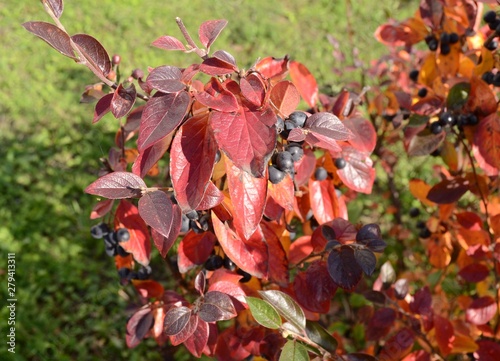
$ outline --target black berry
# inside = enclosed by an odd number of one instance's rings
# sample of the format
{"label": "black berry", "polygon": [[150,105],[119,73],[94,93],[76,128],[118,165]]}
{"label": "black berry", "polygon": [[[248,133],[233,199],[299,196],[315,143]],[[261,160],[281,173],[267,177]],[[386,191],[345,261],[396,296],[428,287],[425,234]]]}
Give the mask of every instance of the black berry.
{"label": "black berry", "polygon": [[90,232],[93,238],[100,239],[110,232],[110,230],[106,223],[102,223],[92,226]]}
{"label": "black berry", "polygon": [[460,39],[458,34],[454,32],[450,34],[449,35],[449,42],[450,44],[454,44],[458,42]]}
{"label": "black berry", "polygon": [[451,52],[451,48],[449,44],[447,43],[442,43],[440,47],[440,53],[443,55],[447,55]]}
{"label": "black berry", "polygon": [[116,232],[116,238],[118,242],[125,242],[129,240],[130,239],[130,235],[129,231],[125,228],[119,228]]}
{"label": "black berry", "polygon": [[221,158],[221,154],[220,150],[217,150],[214,161],[214,163],[218,163],[219,162]]}
{"label": "black berry", "polygon": [[248,273],[238,268],[237,273],[243,276],[239,281],[240,283],[244,283],[249,282],[252,276]]}
{"label": "black berry", "polygon": [[410,217],[414,218],[419,216],[420,214],[420,210],[418,208],[414,207],[410,209],[409,212]]}
{"label": "black berry", "polygon": [[120,279],[129,279],[129,277],[131,273],[131,269],[130,269],[126,267],[123,267],[119,269],[118,272]]}
{"label": "black berry", "polygon": [[276,128],[278,133],[281,133],[284,129],[284,121],[282,117],[277,116],[276,123]]}
{"label": "black berry", "polygon": [[418,221],[416,225],[417,228],[422,229],[427,228],[426,223],[427,222],[422,221]]}
{"label": "black berry", "polygon": [[453,126],[455,123],[456,125],[456,119],[452,113],[448,112],[444,112],[440,115],[439,120],[439,124],[443,126]]}
{"label": "black berry", "polygon": [[438,123],[440,122],[433,122],[430,127],[431,132],[434,134],[438,134],[442,132],[443,130],[443,128],[441,124]]}
{"label": "black berry", "polygon": [[122,246],[118,245],[116,246],[117,254],[118,255],[122,257],[127,257],[129,254]]}
{"label": "black berry", "polygon": [[495,32],[497,28],[500,24],[500,18],[499,20],[498,18],[493,21],[494,22],[488,23],[488,26],[490,30],[495,30]]}
{"label": "black berry", "polygon": [[137,272],[137,279],[141,280],[145,280],[149,279],[152,272],[152,270],[150,266],[149,265],[147,266],[141,266]]}
{"label": "black berry", "polygon": [[490,71],[486,71],[488,72],[483,73],[482,78],[487,84],[492,84],[494,80],[495,75]]}
{"label": "black berry", "polygon": [[205,269],[211,271],[213,271],[222,267],[224,263],[224,259],[219,255],[211,255],[206,261],[204,265]]}
{"label": "black berry", "polygon": [[293,123],[297,126],[295,127],[303,127],[307,119],[307,115],[304,112],[296,111],[292,113],[291,113],[288,118],[288,121]]}
{"label": "black berry", "polygon": [[423,98],[427,95],[428,91],[427,88],[423,88],[419,89],[419,90],[417,94],[419,97]]}
{"label": "black berry", "polygon": [[457,118],[457,125],[460,127],[467,125],[468,119],[468,115],[464,114],[459,114]]}
{"label": "black berry", "polygon": [[492,51],[496,49],[497,49],[498,45],[498,41],[494,39],[490,41],[486,46],[487,49]]}
{"label": "black berry", "polygon": [[278,184],[279,183],[283,180],[285,176],[285,172],[283,172],[275,167],[276,166],[271,165],[268,169],[269,177],[269,181],[274,184]]}
{"label": "black berry", "polygon": [[446,44],[447,46],[450,42],[450,38],[448,33],[444,32],[442,33],[441,33],[440,37],[440,41],[441,45]]}
{"label": "black berry", "polygon": [[325,180],[328,176],[328,174],[325,168],[323,167],[318,167],[315,171],[314,176],[317,181],[321,181]]}
{"label": "black berry", "polygon": [[484,14],[483,19],[486,23],[491,23],[495,21],[497,15],[495,11],[491,10]]}
{"label": "black berry", "polygon": [[339,169],[344,169],[347,164],[347,163],[344,158],[336,158],[334,162],[336,168]]}
{"label": "black berry", "polygon": [[198,213],[196,210],[192,210],[187,213],[186,212],[186,217],[191,220],[197,220],[199,218]]}
{"label": "black berry", "polygon": [[479,122],[479,120],[476,115],[472,114],[469,114],[467,120],[467,125],[477,125]]}
{"label": "black berry", "polygon": [[295,170],[294,169],[293,161],[291,153],[287,151],[282,151],[284,152],[279,152],[276,157],[276,165],[278,169],[284,172],[291,173]]}
{"label": "black berry", "polygon": [[226,257],[225,256],[223,264],[224,268],[229,269],[227,270],[234,271],[236,269],[236,265],[235,264],[230,258]]}
{"label": "black berry", "polygon": [[105,244],[105,252],[107,256],[112,257],[116,256],[118,254],[117,251],[117,245],[115,244],[110,244],[112,245]]}
{"label": "black berry", "polygon": [[303,157],[304,153],[303,149],[301,145],[297,143],[289,143],[291,144],[287,145],[286,149],[292,156],[292,158],[293,162],[297,162]]}
{"label": "black berry", "polygon": [[433,36],[435,35],[430,35],[425,38],[425,41],[429,49],[429,50],[433,51],[437,50],[438,46],[438,40]]}
{"label": "black berry", "polygon": [[419,71],[415,69],[411,71],[410,70],[409,77],[410,79],[416,82],[418,80],[419,72]]}
{"label": "black berry", "polygon": [[419,233],[419,237],[424,238],[428,238],[432,235],[431,234],[430,230],[426,227],[422,229],[421,230]]}
{"label": "black berry", "polygon": [[190,222],[189,218],[185,215],[183,213],[182,217],[181,226],[180,232],[183,233],[188,232],[190,228]]}

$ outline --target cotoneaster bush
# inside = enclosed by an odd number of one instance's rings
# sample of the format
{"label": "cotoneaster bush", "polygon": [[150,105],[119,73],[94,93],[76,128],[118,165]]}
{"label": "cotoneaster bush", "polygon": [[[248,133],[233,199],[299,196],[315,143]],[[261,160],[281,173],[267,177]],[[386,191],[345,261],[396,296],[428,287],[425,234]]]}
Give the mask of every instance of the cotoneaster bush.
{"label": "cotoneaster bush", "polygon": [[[98,40],[87,34],[69,35],[59,20],[63,11],[63,0],[41,0],[55,24],[33,21],[22,25],[68,58],[88,67],[101,81],[86,88],[83,97],[95,101],[94,124],[109,112],[119,121],[114,146],[103,160],[99,178],[85,189],[87,193],[100,197],[90,216],[100,220],[90,231],[114,261],[122,286],[135,288],[143,304],[128,321],[125,335],[128,347],[134,348],[145,338],[154,338],[158,344],[184,345],[193,356],[207,355],[222,360],[241,360],[249,357],[286,360],[328,359],[339,360],[402,360],[460,359],[495,360],[500,351],[499,340],[499,215],[498,181],[500,129],[496,93],[498,68],[495,52],[500,20],[494,11],[485,14],[486,25],[481,28],[482,4],[471,0],[454,1],[422,0],[414,18],[380,26],[375,35],[378,40],[390,46],[391,52],[364,71],[377,83],[369,88],[345,90],[334,96],[319,93],[315,78],[302,63],[284,57],[259,59],[248,69],[241,69],[231,54],[223,50],[211,52],[212,45],[227,24],[227,20],[207,20],[198,28],[199,47],[180,19],[176,20],[184,40],[165,34],[151,43],[160,49],[196,53],[201,60],[181,68],[165,65],[121,77],[119,55],[110,57]],[[441,180],[432,186],[422,179],[412,179],[408,190],[423,206],[409,211],[410,218],[419,218],[417,241],[426,254],[406,249],[402,254],[417,264],[385,262],[375,282],[363,282],[363,275],[373,276],[378,257],[386,247],[379,224],[348,220],[347,204],[360,193],[371,194],[375,180],[372,153],[389,177],[391,194],[398,220],[402,211],[392,177],[399,158],[390,150],[400,144],[410,156],[443,160],[432,168]],[[175,277],[175,287],[167,290],[150,265],[152,242]],[[413,233],[398,223],[388,233],[402,242]],[[341,311],[349,294],[361,295],[354,310]],[[297,109],[302,98],[309,109]],[[453,287],[444,287],[453,278]]]}

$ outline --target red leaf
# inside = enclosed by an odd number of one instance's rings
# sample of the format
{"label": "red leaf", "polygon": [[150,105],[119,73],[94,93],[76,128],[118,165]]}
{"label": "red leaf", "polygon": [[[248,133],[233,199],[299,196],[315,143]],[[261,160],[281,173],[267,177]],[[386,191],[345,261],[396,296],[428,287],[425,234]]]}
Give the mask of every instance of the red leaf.
{"label": "red leaf", "polygon": [[494,298],[488,296],[484,296],[474,300],[466,310],[466,321],[475,325],[483,325],[488,323],[496,315],[497,309],[497,305]]}
{"label": "red leaf", "polygon": [[276,184],[269,182],[268,185],[268,196],[272,197],[280,206],[287,210],[293,210],[295,201],[295,187],[291,176],[287,174],[284,179],[280,182]]}
{"label": "red leaf", "polygon": [[489,165],[497,169],[500,169],[500,119],[497,113],[493,113],[480,121],[474,136],[474,142],[485,162]]}
{"label": "red leaf", "polygon": [[209,291],[218,291],[226,294],[230,296],[234,306],[237,312],[244,310],[247,306],[245,297],[246,295],[240,286],[239,280],[243,277],[241,275],[237,274],[223,268],[222,268],[215,271],[211,276],[209,282]]}
{"label": "red leaf", "polygon": [[354,136],[348,142],[355,148],[363,152],[370,153],[375,149],[377,139],[377,135],[373,124],[369,121],[363,118],[357,117],[352,118],[348,118],[343,121],[344,126],[352,132]]}
{"label": "red leaf", "polygon": [[117,199],[130,198],[140,196],[142,189],[147,188],[145,182],[135,174],[127,172],[112,172],[96,180],[85,189],[85,192],[90,194],[112,199]]}
{"label": "red leaf", "polygon": [[152,192],[148,192],[141,197],[138,204],[139,213],[143,220],[151,227],[166,238],[171,238],[175,239],[177,235],[176,229],[180,229],[181,217],[181,213],[178,207],[174,207],[169,197],[162,191],[154,191]]}
{"label": "red leaf", "polygon": [[101,118],[111,110],[111,103],[114,97],[114,93],[110,93],[112,94],[107,94],[98,100],[96,104],[94,113],[93,122],[94,123],[98,122]]}
{"label": "red leaf", "polygon": [[154,319],[152,312],[150,307],[146,307],[138,310],[130,319],[127,323],[126,341],[128,348],[133,348],[137,346],[146,335],[149,331],[153,325]]}
{"label": "red leaf", "polygon": [[466,106],[470,113],[475,113],[479,117],[485,117],[497,111],[497,103],[496,98],[494,93],[488,84],[481,79],[475,76],[470,79],[471,88]]}
{"label": "red leaf", "polygon": [[221,222],[213,212],[212,214],[212,221],[215,233],[219,242],[225,253],[238,267],[254,276],[258,278],[267,278],[267,266],[268,256],[266,244],[260,241],[251,240],[243,240],[237,235],[235,231],[229,228],[228,225]]}
{"label": "red leaf", "polygon": [[434,314],[434,321],[436,337],[437,342],[442,355],[446,356],[450,354],[453,347],[453,343],[455,338],[453,325],[448,319]]}
{"label": "red leaf", "polygon": [[133,285],[141,296],[145,298],[156,298],[158,299],[162,297],[164,293],[164,289],[162,285],[156,281],[150,280],[132,280]]}
{"label": "red leaf", "polygon": [[396,319],[396,312],[392,308],[384,307],[377,310],[373,315],[368,324],[366,334],[366,341],[374,341],[379,340],[386,336],[390,331],[393,326]]}
{"label": "red leaf", "polygon": [[210,121],[216,139],[219,146],[233,162],[235,166],[251,174],[256,177],[264,177],[267,168],[267,164],[274,150],[276,142],[276,129],[275,127],[276,117],[269,107],[262,111],[244,111],[241,108],[239,112],[233,114],[217,112],[211,112]]}
{"label": "red leaf", "polygon": [[205,59],[200,66],[199,70],[204,73],[213,76],[218,76],[230,74],[237,70],[234,59],[230,54],[226,52],[220,51],[221,52],[214,53],[212,57]]}
{"label": "red leaf", "polygon": [[249,101],[252,106],[259,107],[261,106],[265,98],[265,86],[260,76],[256,73],[252,73],[247,76],[240,79],[241,94]]}
{"label": "red leaf", "polygon": [[90,217],[90,219],[95,219],[100,218],[107,214],[112,208],[114,204],[114,200],[112,199],[107,199],[97,203],[93,208]]}
{"label": "red leaf", "polygon": [[121,200],[115,214],[115,228],[127,228],[130,234],[130,239],[125,242],[121,242],[120,244],[127,252],[131,253],[136,261],[145,266],[149,264],[151,249],[151,244],[149,238],[149,234],[147,226],[144,221],[140,216],[137,208],[131,203],[125,200]]}
{"label": "red leaf", "polygon": [[258,71],[265,79],[269,79],[273,78],[280,79],[284,77],[288,71],[289,59],[287,55],[283,58],[267,57],[259,61],[255,66],[256,71]]}
{"label": "red leaf", "polygon": [[354,255],[354,250],[350,247],[344,245],[333,249],[329,254],[327,262],[328,271],[334,282],[343,289],[349,291],[353,290],[360,281],[361,280],[363,271],[357,262]]}
{"label": "red leaf", "polygon": [[307,183],[314,172],[316,168],[316,158],[313,151],[307,147],[304,151],[304,155],[299,161],[294,163],[295,175],[294,180],[298,187],[307,184]]}
{"label": "red leaf", "polygon": [[176,129],[183,119],[188,110],[190,103],[190,97],[187,92],[183,91],[175,94],[172,93],[152,98],[147,103],[144,109],[140,127],[140,134],[137,143],[139,152],[141,152],[167,136]]}
{"label": "red leaf", "polygon": [[144,178],[152,167],[162,158],[168,149],[172,141],[172,133],[171,135],[163,138],[149,147],[142,151],[136,159],[132,167],[132,172],[142,178]]}
{"label": "red leaf", "polygon": [[282,81],[274,85],[272,89],[271,88],[270,100],[272,104],[278,111],[283,117],[287,117],[294,111],[295,111],[300,101],[300,95],[293,83],[289,81]]}
{"label": "red leaf", "polygon": [[357,231],[356,227],[346,220],[342,218],[336,218],[329,222],[324,223],[315,229],[311,237],[311,244],[313,247],[314,252],[320,252],[324,250],[327,243],[329,239],[326,239],[323,228],[328,227],[334,230],[336,240],[343,244],[351,243],[356,240]]}
{"label": "red leaf", "polygon": [[442,143],[446,137],[446,132],[442,132],[438,134],[431,134],[415,136],[410,138],[409,142],[405,142],[405,146],[407,150],[409,156],[421,156],[428,155],[434,152]]}
{"label": "red leaf", "polygon": [[283,287],[287,286],[289,282],[288,263],[287,256],[279,237],[275,232],[271,223],[261,222],[260,227],[263,236],[262,241],[267,244],[268,254],[268,278],[273,282]]}
{"label": "red leaf", "polygon": [[467,282],[471,282],[475,283],[483,281],[489,274],[490,270],[485,265],[477,263],[473,263],[462,268],[457,274]]}
{"label": "red leaf", "polygon": [[166,93],[176,93],[184,90],[186,86],[181,81],[182,73],[180,69],[176,67],[172,66],[168,66],[164,65],[153,69],[148,76],[146,82],[148,86],[152,88],[160,91]]}
{"label": "red leaf", "polygon": [[417,350],[419,351],[415,351],[405,357],[402,361],[431,361],[430,355],[427,351],[423,350]]}
{"label": "red leaf", "polygon": [[158,38],[151,44],[154,46],[161,49],[166,50],[180,50],[184,51],[186,50],[184,46],[181,41],[180,42],[177,38],[170,36],[162,36]]}
{"label": "red leaf", "polygon": [[210,181],[204,193],[203,198],[196,209],[197,210],[206,210],[214,208],[223,202],[224,198],[224,194]]}
{"label": "red leaf", "polygon": [[[335,141],[342,141],[352,139],[354,134],[347,128],[344,125],[336,116],[331,113],[321,112],[311,115],[307,120],[304,129],[307,134],[306,136],[306,140],[309,144],[334,151],[338,151],[340,148]],[[298,130],[298,128],[293,130]]]}
{"label": "red leaf", "polygon": [[313,312],[324,313],[328,313],[331,301],[337,289],[337,285],[335,284],[330,276],[326,267],[326,263],[322,261],[316,261],[309,266],[306,272],[301,272],[296,275],[293,285],[295,290],[295,294],[298,302],[304,307]]}
{"label": "red leaf", "polygon": [[173,186],[178,204],[185,213],[198,207],[203,198],[209,184],[214,166],[217,149],[217,145],[208,122],[208,114],[194,116],[186,121],[176,134],[171,146],[170,156],[171,160],[170,165],[170,172]]}
{"label": "red leaf", "polygon": [[115,118],[120,118],[126,115],[132,108],[135,102],[137,93],[133,82],[128,88],[124,88],[121,83],[115,91],[110,105],[111,111]]}
{"label": "red leaf", "polygon": [[438,204],[448,204],[456,202],[469,190],[469,181],[466,179],[461,177],[457,177],[450,180],[446,179],[435,185],[430,189],[428,194],[427,199]]}
{"label": "red leaf", "polygon": [[372,188],[375,178],[375,170],[372,166],[372,162],[369,156],[369,153],[355,149],[354,147],[347,146],[342,148],[342,156],[346,161],[346,165],[343,169],[337,170],[337,174],[344,184],[353,190],[362,193],[369,194],[372,192]]}
{"label": "red leaf", "polygon": [[[180,230],[180,224],[177,225],[179,226],[172,230],[170,237],[166,237],[161,234],[154,229],[151,229],[152,237],[155,245],[159,251],[161,255],[165,258],[168,252],[176,240],[176,238]],[[178,209],[178,207],[174,204],[174,208]],[[178,212],[180,213],[180,209]]]}
{"label": "red leaf", "polygon": [[500,354],[500,346],[498,342],[487,340],[481,340],[477,341],[479,348],[474,354],[474,359],[478,361],[497,361]]}
{"label": "red leaf", "polygon": [[198,234],[193,231],[189,231],[183,238],[179,244],[177,258],[178,267],[180,272],[183,274],[196,266],[201,265],[209,258],[213,250],[217,240],[215,236],[212,232],[205,232]]}
{"label": "red leaf", "polygon": [[[110,72],[112,68],[111,62],[108,54],[102,45],[96,39],[89,35],[85,34],[78,34],[71,36],[71,40],[76,44],[88,63],[90,64],[90,68],[98,77],[102,76],[106,77]],[[84,59],[80,59],[80,61],[84,61]]]}
{"label": "red leaf", "polygon": [[234,94],[223,88],[222,84],[216,79],[212,78],[210,82],[205,86],[205,91],[201,92],[194,93],[195,98],[202,104],[210,108],[223,112],[234,112],[239,110],[239,105],[237,100]]}
{"label": "red leaf", "polygon": [[415,294],[413,299],[409,305],[410,311],[416,314],[425,315],[429,315],[433,314],[432,307],[432,297],[429,289],[426,285],[425,287],[418,290]]}
{"label": "red leaf", "polygon": [[218,291],[208,291],[204,296],[203,301],[199,309],[198,316],[203,320],[207,322],[213,322],[232,319],[237,315],[236,311],[232,302],[228,295]]}
{"label": "red leaf", "polygon": [[307,235],[306,236],[302,236],[292,242],[290,246],[289,253],[289,263],[292,265],[297,265],[301,261],[311,254],[313,250],[313,246],[311,243],[311,236]]}
{"label": "red leaf", "polygon": [[[346,112],[347,106],[352,109],[352,101],[350,98],[350,94],[348,90],[343,89],[340,94],[336,97],[335,102],[332,107],[331,111],[334,115],[338,117],[342,115]],[[344,120],[344,122],[349,119],[349,118]]]}
{"label": "red leaf", "polygon": [[56,18],[60,18],[62,14],[64,7],[63,0],[42,0],[42,3],[48,7],[52,12]]}
{"label": "red leaf", "polygon": [[267,178],[255,178],[250,174],[236,167],[229,159],[226,158],[226,173],[228,181],[229,193],[233,203],[234,213],[233,211],[234,222],[237,230],[247,239],[253,234],[262,218],[266,201],[267,193]]}
{"label": "red leaf", "polygon": [[69,35],[65,32],[54,25],[46,22],[36,21],[31,22],[26,22],[22,24],[25,29],[43,40],[51,46],[62,54],[73,59],[77,59],[74,54],[74,51],[71,45],[71,41]]}
{"label": "red leaf", "polygon": [[183,343],[190,353],[194,355],[195,357],[200,358],[204,349],[207,344],[209,336],[209,324],[206,322],[198,318],[197,326],[195,330],[191,336],[187,339]]}
{"label": "red leaf", "polygon": [[314,77],[304,65],[300,63],[295,61],[291,61],[289,67],[290,75],[293,83],[294,83],[302,97],[306,102],[309,106],[314,108],[318,100],[318,88],[316,80]]}
{"label": "red leaf", "polygon": [[331,180],[315,181],[317,180],[310,179],[309,184],[309,193],[311,208],[315,217],[319,224],[322,224],[332,220],[340,216],[341,212],[333,183]]}
{"label": "red leaf", "polygon": [[217,38],[221,32],[227,24],[227,20],[221,19],[219,20],[212,20],[202,23],[199,29],[199,38],[202,43],[208,50],[212,44]]}
{"label": "red leaf", "polygon": [[379,355],[379,360],[400,360],[404,358],[411,350],[415,341],[415,338],[411,330],[407,328],[402,329],[388,340],[385,343],[381,353]]}

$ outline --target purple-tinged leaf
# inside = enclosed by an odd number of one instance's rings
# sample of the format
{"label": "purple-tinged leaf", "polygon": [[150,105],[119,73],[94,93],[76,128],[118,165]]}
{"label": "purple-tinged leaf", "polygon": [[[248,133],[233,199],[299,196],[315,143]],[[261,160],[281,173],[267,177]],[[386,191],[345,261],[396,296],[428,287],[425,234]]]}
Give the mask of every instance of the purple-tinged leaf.
{"label": "purple-tinged leaf", "polygon": [[218,111],[230,113],[231,112],[235,112],[239,110],[239,105],[237,100],[234,94],[223,88],[219,81],[214,78],[212,78],[205,88],[205,90],[201,92],[196,92],[194,95],[196,99],[202,104],[208,107]]}
{"label": "purple-tinged leaf", "polygon": [[158,38],[151,44],[154,46],[161,49],[166,50],[180,50],[185,51],[186,49],[182,42],[177,39],[177,38],[170,36],[162,36]]}
{"label": "purple-tinged leaf", "polygon": [[435,185],[430,189],[427,195],[427,199],[438,204],[450,204],[456,202],[469,190],[470,184],[469,180],[465,178],[461,177],[458,177],[450,179],[446,179]]}
{"label": "purple-tinged leaf", "polygon": [[[104,47],[97,40],[91,36],[86,34],[77,34],[72,36],[71,35],[71,39],[76,45],[82,53],[86,60],[91,65],[91,69],[98,77],[102,76],[106,77],[110,72],[112,68],[111,62],[108,54]],[[83,59],[80,59],[81,62]]]}
{"label": "purple-tinged leaf", "polygon": [[42,3],[49,8],[56,18],[60,18],[62,14],[64,7],[63,0],[42,0]]}
{"label": "purple-tinged leaf", "polygon": [[208,210],[213,208],[223,202],[224,198],[224,193],[220,190],[210,181],[207,186],[205,192],[201,201],[196,209],[197,210]]}
{"label": "purple-tinged leaf", "polygon": [[[209,324],[195,316],[193,316],[198,318],[197,326],[193,334],[189,338],[184,341],[184,345],[189,351],[192,354],[199,359],[201,356],[203,351],[207,345],[209,338],[210,329]],[[213,323],[212,325],[216,327]]]}
{"label": "purple-tinged leaf", "polygon": [[130,319],[127,324],[126,333],[126,343],[129,348],[133,348],[137,346],[149,331],[153,325],[154,321],[154,317],[150,307],[145,307],[147,308],[142,308],[133,315]]}
{"label": "purple-tinged leaf", "polygon": [[180,332],[175,335],[170,336],[170,340],[173,346],[176,346],[181,344],[184,342],[193,335],[196,330],[199,321],[199,317],[192,313],[185,327]]}
{"label": "purple-tinged leaf", "polygon": [[[155,245],[159,251],[162,257],[165,259],[168,252],[175,242],[178,234],[180,230],[181,225],[179,224],[178,228],[173,228],[170,237],[166,237],[158,232],[153,228],[151,230],[151,234]],[[176,204],[173,208],[178,207]]]}
{"label": "purple-tinged leaf", "polygon": [[141,178],[134,174],[129,172],[112,172],[98,179],[88,186],[85,190],[86,193],[112,199],[120,199],[136,197],[141,195],[141,191],[147,187],[145,183]]}
{"label": "purple-tinged leaf", "polygon": [[245,111],[242,109],[238,112],[233,114],[217,112],[211,112],[210,122],[216,139],[219,146],[233,162],[235,166],[251,174],[255,177],[264,177],[268,162],[274,150],[276,142],[276,129],[275,127],[276,117],[273,111],[269,108],[259,111]]}
{"label": "purple-tinged leaf", "polygon": [[200,271],[197,275],[195,279],[194,286],[197,291],[202,295],[204,294],[206,285],[206,277],[204,272],[202,271]]}
{"label": "purple-tinged leaf", "polygon": [[111,93],[107,94],[100,99],[99,100],[96,104],[94,112],[93,123],[95,123],[99,121],[106,114],[111,110],[111,103],[115,94]]}
{"label": "purple-tinged leaf", "polygon": [[181,332],[186,326],[189,321],[191,314],[191,309],[182,305],[181,307],[178,307],[170,309],[165,316],[164,323],[164,331],[168,336],[172,336],[177,334]]}
{"label": "purple-tinged leaf", "polygon": [[196,209],[199,205],[203,198],[211,178],[215,162],[215,158],[217,150],[217,144],[212,134],[212,131],[208,123],[208,117],[205,113],[201,115],[194,116],[187,120],[175,135],[170,153],[171,157],[170,168],[170,172],[173,186],[178,204],[184,212]]}
{"label": "purple-tinged leaf", "polygon": [[240,86],[242,95],[252,106],[257,107],[261,106],[265,98],[265,86],[263,81],[261,77],[256,73],[252,73],[247,76],[240,79]]}
{"label": "purple-tinged leaf", "polygon": [[190,102],[190,97],[187,92],[184,91],[174,94],[173,93],[160,96],[154,97],[148,101],[144,109],[140,129],[140,134],[137,143],[140,152],[156,143],[173,132],[182,121],[189,108]]}
{"label": "purple-tinged leaf", "polygon": [[353,133],[346,127],[343,124],[336,116],[330,113],[324,112],[320,112],[312,115],[308,118],[304,127],[315,134],[325,136],[325,137],[339,141],[344,141],[353,138]]}
{"label": "purple-tinged leaf", "polygon": [[373,273],[375,269],[376,265],[376,258],[374,254],[371,250],[365,248],[357,249],[357,247],[354,251],[354,256],[357,262],[361,267],[363,271],[366,275],[371,276]]}
{"label": "purple-tinged leaf", "polygon": [[129,113],[133,106],[135,102],[137,93],[134,84],[130,84],[130,87],[124,88],[121,83],[115,91],[110,105],[111,111],[115,118],[119,118],[123,117]]}
{"label": "purple-tinged leaf", "polygon": [[237,70],[236,63],[234,57],[230,54],[224,51],[217,51],[213,56],[204,60],[199,69],[202,72],[209,75],[216,76],[230,74]]}
{"label": "purple-tinged leaf", "polygon": [[77,59],[75,56],[74,51],[71,45],[71,40],[68,34],[54,25],[46,22],[34,21],[32,22],[26,22],[22,24],[25,29],[46,42],[52,47],[58,51],[62,54],[73,59]]}
{"label": "purple-tinged leaf", "polygon": [[199,29],[199,38],[201,42],[208,50],[212,44],[217,38],[221,32],[227,24],[227,20],[222,19],[218,20],[212,20],[202,23]]}
{"label": "purple-tinged leaf", "polygon": [[172,135],[165,137],[140,153],[136,159],[132,167],[132,172],[142,178],[144,178],[152,167],[161,159],[168,149],[172,141]]}
{"label": "purple-tinged leaf", "polygon": [[353,249],[349,246],[343,246],[333,249],[328,256],[327,265],[329,273],[333,280],[337,285],[345,290],[349,291],[354,289],[361,279],[363,270],[362,269],[357,262]]}
{"label": "purple-tinged leaf", "polygon": [[[166,238],[175,240],[179,231],[181,223],[181,213],[179,207],[174,207],[169,197],[163,191],[159,191],[147,192],[141,197],[138,203],[139,214],[148,225]],[[166,251],[161,255],[165,258]]]}
{"label": "purple-tinged leaf", "polygon": [[148,76],[146,81],[148,86],[152,88],[160,91],[166,93],[176,93],[184,90],[186,86],[181,81],[182,73],[180,69],[176,67],[172,66],[168,66],[160,66],[152,70]]}
{"label": "purple-tinged leaf", "polygon": [[114,204],[114,200],[112,199],[108,199],[100,201],[93,207],[90,217],[90,219],[95,219],[100,218],[107,214],[112,208]]}
{"label": "purple-tinged leaf", "polygon": [[226,294],[218,291],[210,291],[205,294],[202,304],[199,309],[198,316],[206,322],[214,322],[224,320],[228,320],[237,316],[236,312],[233,304],[230,297]]}

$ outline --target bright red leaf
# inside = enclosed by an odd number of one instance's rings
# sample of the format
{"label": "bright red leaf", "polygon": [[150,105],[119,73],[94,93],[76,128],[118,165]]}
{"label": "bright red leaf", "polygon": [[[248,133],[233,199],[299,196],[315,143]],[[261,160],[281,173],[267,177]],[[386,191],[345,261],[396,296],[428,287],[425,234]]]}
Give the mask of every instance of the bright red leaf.
{"label": "bright red leaf", "polygon": [[300,63],[295,61],[291,61],[289,65],[290,76],[294,84],[297,88],[302,97],[306,102],[309,106],[314,108],[318,100],[318,88],[316,80],[310,72],[304,65]]}
{"label": "bright red leaf", "polygon": [[194,231],[189,231],[182,239],[179,244],[177,258],[178,265],[180,273],[185,273],[196,266],[201,265],[206,261],[211,254],[217,240],[215,236],[212,232],[195,233]]}
{"label": "bright red leaf", "polygon": [[208,49],[209,49],[211,45],[217,38],[221,32],[227,24],[227,20],[223,19],[218,20],[213,20],[207,21],[201,24],[198,32],[201,43]]}
{"label": "bright red leaf", "polygon": [[372,166],[372,162],[369,156],[369,153],[361,151],[351,146],[344,146],[342,149],[342,155],[346,162],[346,166],[342,169],[337,170],[337,173],[342,182],[351,189],[361,193],[370,194],[372,191],[372,187],[375,180],[375,170]]}

